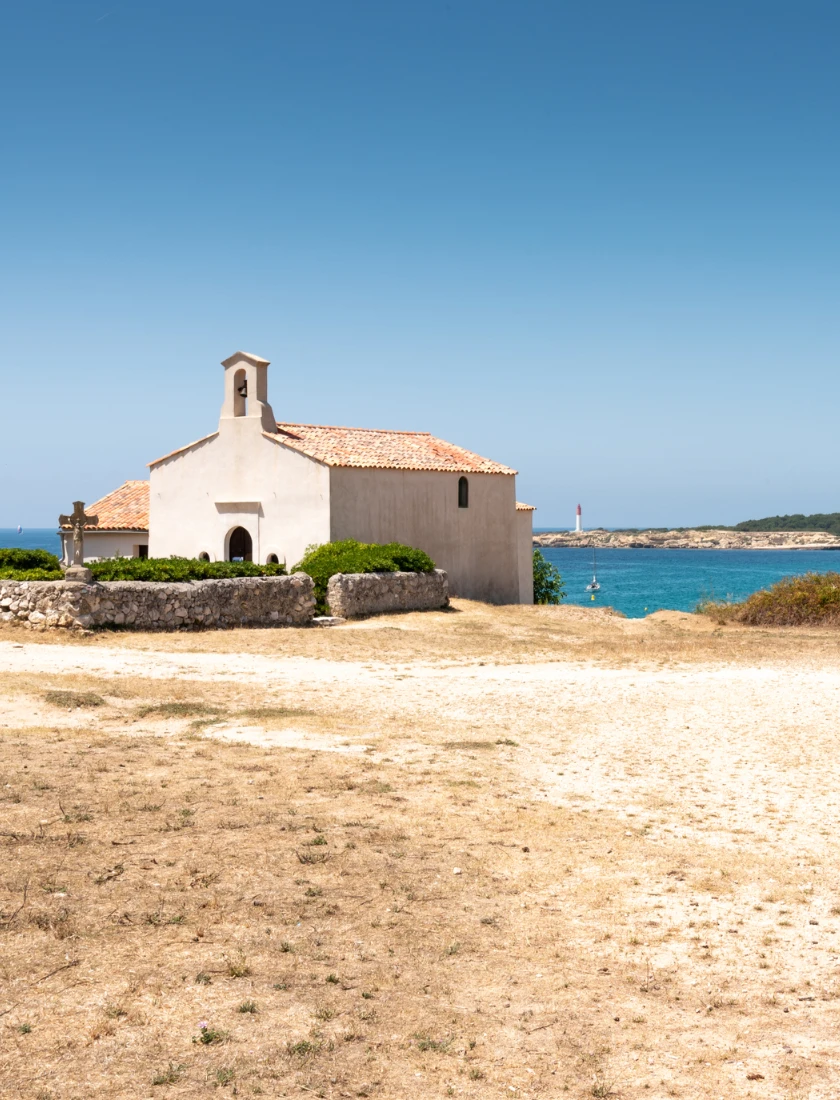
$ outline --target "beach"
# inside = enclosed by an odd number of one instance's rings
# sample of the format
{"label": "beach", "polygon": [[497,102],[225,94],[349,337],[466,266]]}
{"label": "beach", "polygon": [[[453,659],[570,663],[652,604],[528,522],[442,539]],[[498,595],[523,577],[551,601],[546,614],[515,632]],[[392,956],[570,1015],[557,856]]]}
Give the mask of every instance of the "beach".
{"label": "beach", "polygon": [[[67,1094],[147,1096],[151,1079],[177,1066],[178,1095],[199,1095],[222,1069],[242,1094],[538,1096],[836,1096],[840,908],[834,756],[840,705],[837,636],[828,631],[723,629],[703,617],[671,612],[628,621],[604,609],[495,607],[456,600],[450,612],[385,616],[334,628],[163,635],[121,633],[67,638],[10,627],[0,628],[0,745],[4,788],[3,1017],[15,1036],[0,1077],[3,1096],[31,1096],[59,1071]],[[201,1024],[223,1036],[205,1044]]]}

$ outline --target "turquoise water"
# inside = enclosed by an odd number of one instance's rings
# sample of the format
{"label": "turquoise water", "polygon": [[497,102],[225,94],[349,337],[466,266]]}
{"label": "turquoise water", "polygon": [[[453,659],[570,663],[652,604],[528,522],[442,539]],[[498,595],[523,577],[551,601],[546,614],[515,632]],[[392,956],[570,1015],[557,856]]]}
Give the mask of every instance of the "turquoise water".
{"label": "turquoise water", "polygon": [[740,600],[786,576],[811,572],[840,571],[840,552],[800,550],[722,550],[608,549],[597,551],[597,573],[601,588],[594,601],[584,588],[592,576],[592,549],[544,548],[544,557],[559,569],[565,584],[567,597],[565,602],[590,606],[610,606],[630,617],[640,617],[659,609],[692,611],[700,600],[707,598]]}
{"label": "turquoise water", "polygon": [[0,527],[0,547],[4,548],[13,547],[28,549],[43,549],[60,556],[61,552],[61,540],[54,528],[46,529],[24,529],[19,535],[16,528],[4,529]]}

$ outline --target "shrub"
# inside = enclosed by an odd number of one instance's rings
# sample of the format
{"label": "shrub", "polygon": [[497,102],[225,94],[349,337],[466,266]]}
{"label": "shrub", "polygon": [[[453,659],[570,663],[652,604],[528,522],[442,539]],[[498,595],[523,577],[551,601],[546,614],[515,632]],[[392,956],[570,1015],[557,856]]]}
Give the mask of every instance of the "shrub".
{"label": "shrub", "polygon": [[303,559],[293,569],[307,573],[314,581],[316,605],[320,613],[327,613],[326,592],[329,579],[336,574],[387,572],[432,572],[436,565],[429,556],[421,550],[396,543],[382,544],[364,544],[352,539],[308,547]]}
{"label": "shrub", "polygon": [[0,579],[21,580],[59,580],[63,578],[59,560],[57,556],[44,550],[16,548],[0,548]]}
{"label": "shrub", "polygon": [[563,582],[560,574],[556,567],[546,560],[541,551],[535,547],[533,556],[534,603],[543,605],[552,604],[559,604],[566,595]]}
{"label": "shrub", "polygon": [[711,616],[720,623],[733,622],[759,626],[797,626],[801,625],[840,626],[840,572],[815,573],[811,572],[800,576],[785,578],[768,588],[755,593],[740,603],[724,603],[709,601],[698,604],[697,611]]}
{"label": "shrub", "polygon": [[211,562],[178,557],[164,558],[119,558],[107,559],[88,565],[96,581],[129,581],[182,582],[195,580],[286,575],[286,571],[283,565],[242,562]]}

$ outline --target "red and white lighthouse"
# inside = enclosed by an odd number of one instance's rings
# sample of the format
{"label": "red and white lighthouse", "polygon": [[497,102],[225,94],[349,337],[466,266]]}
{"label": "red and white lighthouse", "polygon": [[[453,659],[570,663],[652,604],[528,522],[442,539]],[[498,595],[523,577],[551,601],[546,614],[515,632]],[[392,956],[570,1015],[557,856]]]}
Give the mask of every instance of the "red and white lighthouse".
{"label": "red and white lighthouse", "polygon": [[579,534],[582,530],[582,515],[581,506],[582,505],[578,504],[576,510],[576,520],[575,531]]}

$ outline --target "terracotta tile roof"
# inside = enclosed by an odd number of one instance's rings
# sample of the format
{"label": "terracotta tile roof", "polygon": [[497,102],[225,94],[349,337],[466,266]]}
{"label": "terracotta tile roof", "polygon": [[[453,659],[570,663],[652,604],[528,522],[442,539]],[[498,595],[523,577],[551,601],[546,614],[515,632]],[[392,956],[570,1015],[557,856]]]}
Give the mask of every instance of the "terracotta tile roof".
{"label": "terracotta tile roof", "polygon": [[328,466],[500,474],[513,475],[516,471],[426,433],[286,423],[279,423],[277,436],[268,436]]}
{"label": "terracotta tile roof", "polygon": [[130,530],[147,531],[149,526],[149,481],[127,481],[117,489],[94,503],[86,505],[85,512],[90,515],[97,515],[98,522],[94,525],[86,525],[86,530]]}
{"label": "terracotta tile roof", "polygon": [[535,511],[537,507],[528,504],[517,501],[516,504],[516,511]]}

